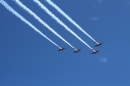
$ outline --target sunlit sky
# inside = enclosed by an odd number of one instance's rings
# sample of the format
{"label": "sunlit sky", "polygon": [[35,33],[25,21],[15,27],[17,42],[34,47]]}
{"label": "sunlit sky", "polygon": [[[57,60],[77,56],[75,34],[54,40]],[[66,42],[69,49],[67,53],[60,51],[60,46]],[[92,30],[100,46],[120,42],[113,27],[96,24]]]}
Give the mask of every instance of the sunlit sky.
{"label": "sunlit sky", "polygon": [[93,55],[91,50],[65,29],[53,19],[32,0],[21,0],[21,2],[34,12],[44,21],[57,32],[65,39],[76,48],[81,50],[81,52],[74,54],[73,52],[74,50],[64,42],[56,36],[24,10],[20,7],[12,0],[5,0],[10,6],[47,36],[53,41],[62,47],[66,48],[64,52],[59,52],[57,47],[36,32],[30,27],[10,12],[1,4],[0,5],[0,50],[0,86],[130,86],[130,71],[129,64],[130,56],[129,52],[130,46],[130,41],[129,37],[130,37],[129,31],[130,25],[130,0],[51,0],[56,4],[75,21],[88,33],[98,42],[103,42],[104,44],[100,47],[94,47],[95,43],[88,37],[79,30],[71,23],[57,11],[44,0],[39,0],[43,4],[53,13],[60,19],[80,37],[93,48],[101,51],[97,54]]}

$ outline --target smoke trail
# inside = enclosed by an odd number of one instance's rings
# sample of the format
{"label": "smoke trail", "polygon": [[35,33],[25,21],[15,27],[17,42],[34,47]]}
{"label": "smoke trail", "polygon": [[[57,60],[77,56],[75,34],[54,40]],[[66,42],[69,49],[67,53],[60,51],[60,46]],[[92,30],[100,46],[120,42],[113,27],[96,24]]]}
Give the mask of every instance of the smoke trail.
{"label": "smoke trail", "polygon": [[71,47],[74,48],[74,47],[61,36],[54,30],[47,24],[41,19],[33,12],[23,4],[21,4],[23,3],[18,0],[14,0],[16,3],[17,4],[31,15],[43,25],[46,27],[47,27],[47,29],[51,31],[51,32],[57,36]]}
{"label": "smoke trail", "polygon": [[61,14],[67,19],[74,25],[81,31],[86,35],[92,40],[97,43],[99,43],[93,38],[84,30],[73,20],[71,19],[73,18],[71,18],[63,11],[54,3],[50,0],[44,0],[53,7]]}
{"label": "smoke trail", "polygon": [[68,31],[72,34],[78,39],[92,50],[94,51],[94,49],[92,48],[84,41],[74,32],[68,27],[59,19],[51,12],[38,0],[32,0],[39,5],[44,11],[45,9],[46,14],[47,13],[54,19],[61,25]]}
{"label": "smoke trail", "polygon": [[19,18],[25,23],[35,30],[37,32],[48,40],[53,44],[58,47],[59,47],[59,46],[45,35],[34,26],[28,21],[18,13],[10,6],[3,0],[1,0],[0,3],[8,10],[12,13]]}

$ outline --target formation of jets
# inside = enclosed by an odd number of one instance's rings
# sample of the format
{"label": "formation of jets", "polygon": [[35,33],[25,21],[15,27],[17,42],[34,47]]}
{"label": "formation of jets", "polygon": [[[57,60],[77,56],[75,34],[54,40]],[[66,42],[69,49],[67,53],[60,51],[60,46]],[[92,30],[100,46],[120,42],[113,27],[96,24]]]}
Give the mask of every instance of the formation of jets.
{"label": "formation of jets", "polygon": [[[74,52],[72,53],[78,53],[82,50],[80,49],[72,48],[74,49]],[[103,43],[100,43],[94,42],[96,43],[95,47],[97,47],[98,45],[100,48]],[[96,54],[100,51],[98,50],[91,50],[94,51],[90,54]],[[62,48],[60,46],[58,51],[64,51],[65,48]]]}
{"label": "formation of jets", "polygon": [[[77,49],[71,44],[61,36],[52,28],[39,17],[35,14],[37,13],[35,13],[27,7],[21,2],[18,0],[14,0],[17,4],[32,16],[40,23],[53,33],[55,35],[67,44],[72,48],[74,49],[74,52],[72,53],[78,53],[82,50],[81,49]],[[80,41],[84,44],[90,49],[92,50],[92,53],[90,54],[96,54],[100,51],[98,50],[93,49],[91,46],[90,46],[82,39],[72,30],[65,24],[56,16],[38,0],[32,0],[36,3],[49,15],[55,20],[58,21],[56,22],[65,28],[63,29],[65,29],[78,39]],[[5,8],[11,12],[21,20],[28,25],[34,30],[39,33],[39,34],[45,38],[53,44],[59,48],[58,51],[63,51],[67,48],[63,48],[61,47],[56,43],[49,38],[38,29],[32,24],[22,16],[16,11],[11,7],[3,0],[0,0],[0,2]],[[95,43],[96,43],[95,47],[99,46],[99,47],[104,43],[99,43],[93,38],[83,29],[73,20],[65,13],[55,4],[50,0],[46,0],[48,4],[49,3],[52,6],[61,14],[70,22],[75,26],[87,36]]]}

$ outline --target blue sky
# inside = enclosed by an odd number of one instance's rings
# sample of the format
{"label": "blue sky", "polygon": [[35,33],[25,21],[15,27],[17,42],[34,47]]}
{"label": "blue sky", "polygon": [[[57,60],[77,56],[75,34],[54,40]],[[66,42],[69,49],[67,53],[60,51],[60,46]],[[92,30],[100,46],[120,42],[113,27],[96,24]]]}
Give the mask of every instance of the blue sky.
{"label": "blue sky", "polygon": [[63,52],[57,52],[58,48],[52,44],[47,40],[37,33],[31,28],[10,12],[1,5],[0,6],[0,12],[1,10],[0,19],[0,40],[1,38],[0,47],[0,86],[111,86],[124,86],[122,85],[129,86],[130,84],[130,73],[129,75],[130,70],[129,65],[130,56],[129,52],[130,46],[129,47],[130,41],[130,36],[129,32],[130,24],[130,0],[69,0],[51,0],[56,4],[74,20],[87,32],[96,40],[104,43],[101,47],[94,47],[94,42],[86,36],[67,20],[45,1],[44,0],[40,0],[43,4],[59,18],[93,48],[100,51],[98,54],[94,55],[91,54],[91,50],[77,39],[54,20],[47,14],[37,5],[33,1],[29,0],[21,0],[22,4],[23,3],[39,16],[43,20],[69,42],[78,49],[82,49],[80,53],[76,54],[73,54],[73,49],[53,34],[45,27],[37,21],[31,16],[11,0],[5,0],[8,4],[29,21],[46,35],[50,38],[60,46],[67,49]]}

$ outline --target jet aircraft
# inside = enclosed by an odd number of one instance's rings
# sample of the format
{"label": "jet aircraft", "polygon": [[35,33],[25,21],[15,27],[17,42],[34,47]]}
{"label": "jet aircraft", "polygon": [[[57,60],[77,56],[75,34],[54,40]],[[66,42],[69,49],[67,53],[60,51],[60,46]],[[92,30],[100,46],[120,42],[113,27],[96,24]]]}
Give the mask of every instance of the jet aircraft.
{"label": "jet aircraft", "polygon": [[58,51],[64,51],[65,48],[62,48],[60,46]]}
{"label": "jet aircraft", "polygon": [[81,49],[72,48],[75,50],[73,53],[79,53]]}
{"label": "jet aircraft", "polygon": [[90,54],[96,54],[100,51],[99,50],[95,51],[94,49],[93,52]]}
{"label": "jet aircraft", "polygon": [[96,43],[95,47],[99,46],[100,47],[103,43],[94,42]]}

